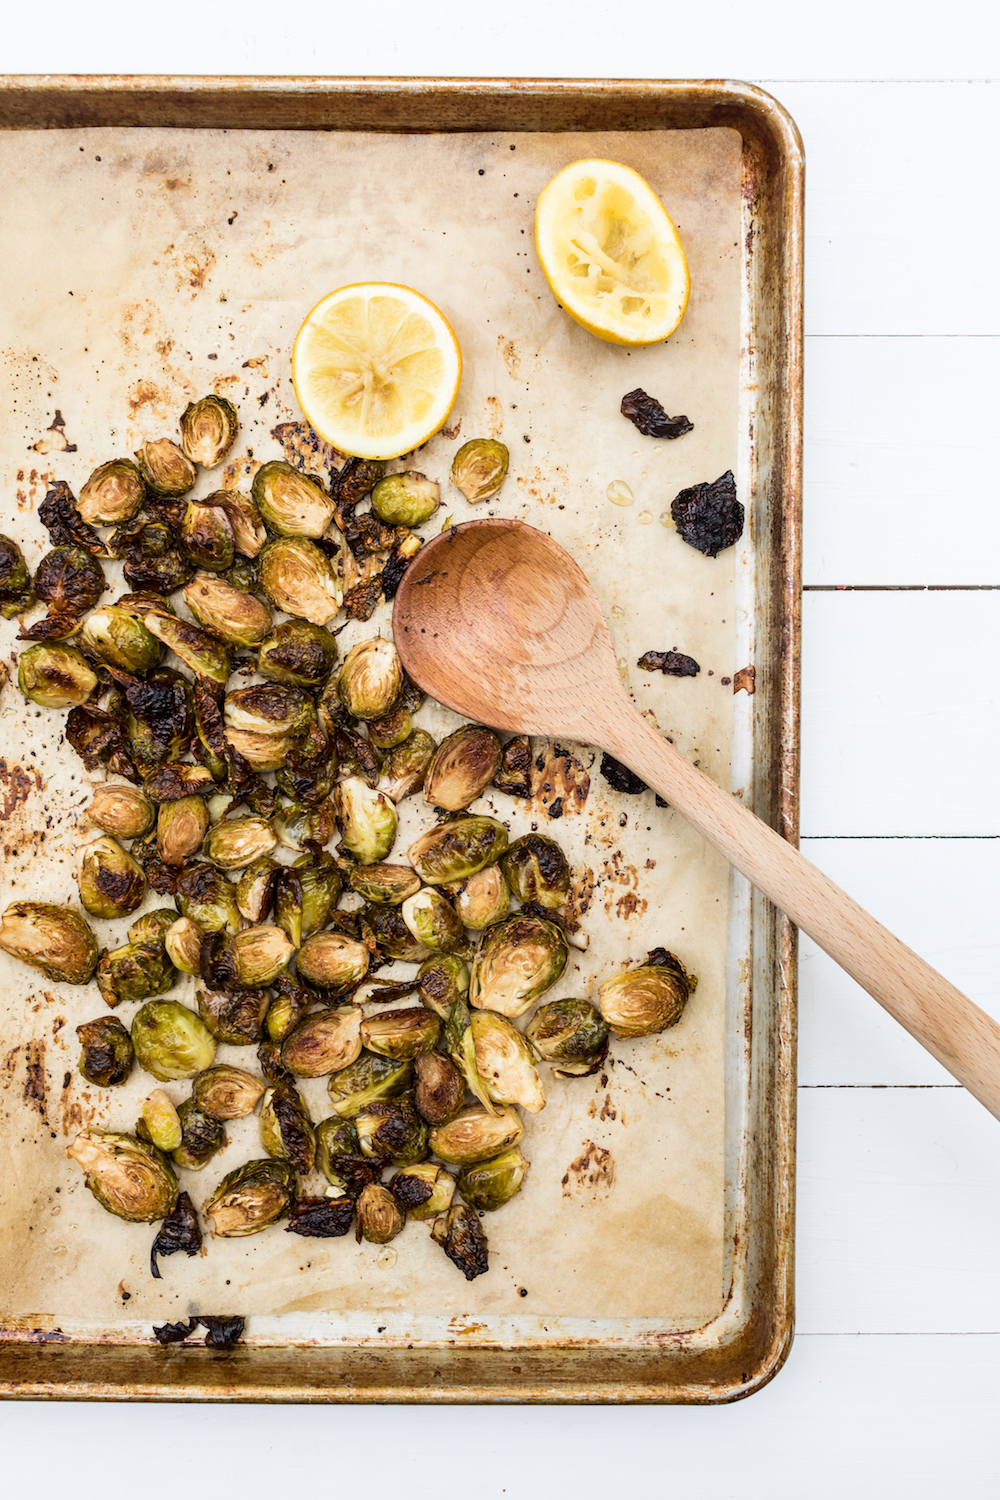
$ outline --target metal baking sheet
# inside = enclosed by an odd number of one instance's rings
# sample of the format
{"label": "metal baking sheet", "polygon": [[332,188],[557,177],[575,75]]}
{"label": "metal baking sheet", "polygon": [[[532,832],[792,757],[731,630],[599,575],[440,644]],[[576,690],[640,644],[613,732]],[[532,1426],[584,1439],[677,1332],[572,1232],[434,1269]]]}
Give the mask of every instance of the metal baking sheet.
{"label": "metal baking sheet", "polygon": [[[788,691],[790,552],[767,489],[760,392],[780,351],[761,340],[765,318],[755,287],[761,217],[746,129],[729,120],[683,129],[479,127],[470,90],[460,130],[444,108],[436,130],[418,133],[345,117],[342,128],[226,128],[219,122],[90,120],[0,134],[8,286],[0,360],[9,397],[0,424],[0,464],[13,505],[3,524],[34,564],[48,544],[34,511],[53,477],[78,487],[97,462],[172,431],[186,402],[213,388],[238,404],[243,430],[223,483],[244,486],[258,463],[284,455],[317,470],[325,457],[304,446],[287,367],[291,340],[310,304],[333,287],[364,279],[415,285],[446,312],[464,350],[463,384],[448,426],[413,460],[441,485],[451,521],[487,512],[520,517],[550,532],[581,561],[608,615],[623,675],[640,709],[714,778],[789,822],[773,772],[795,773]],[[2,1183],[0,1360],[39,1365],[27,1385],[8,1374],[8,1389],[78,1394],[210,1394],[220,1362],[206,1350],[149,1348],[151,1323],[199,1312],[240,1312],[251,1318],[246,1342],[224,1362],[239,1396],[301,1397],[305,1369],[318,1371],[310,1396],[360,1399],[402,1369],[408,1399],[541,1398],[529,1365],[503,1370],[496,1357],[583,1359],[591,1387],[619,1363],[615,1392],[632,1399],[728,1399],[770,1376],[788,1339],[787,1218],[753,1212],[766,1177],[747,1143],[763,1127],[754,1069],[788,1066],[788,938],[713,852],[672,812],[610,790],[590,749],[537,742],[537,791],[531,805],[490,793],[476,805],[508,821],[513,837],[535,826],[558,837],[574,868],[574,908],[591,940],[547,998],[583,993],[657,943],[675,950],[700,981],[680,1026],[656,1038],[614,1043],[606,1070],[587,1080],[547,1080],[548,1107],[525,1123],[530,1179],[520,1197],[488,1220],[491,1272],[467,1285],[418,1224],[387,1247],[303,1240],[276,1229],[246,1241],[208,1240],[201,1258],[172,1257],[155,1283],[146,1268],[152,1230],[110,1219],[89,1195],[63,1148],[83,1123],[129,1129],[150,1081],[142,1074],[120,1090],[93,1090],[76,1071],[76,1024],[105,1010],[96,988],[49,985],[1,954],[0,1129],[10,1164]],[[597,343],[558,309],[543,280],[531,240],[536,193],[564,163],[586,155],[625,161],[648,177],[676,221],[691,264],[693,294],[684,322],[667,344],[632,352]],[[4,902],[24,897],[75,900],[74,860],[92,780],[60,739],[63,715],[34,710],[10,684],[3,694]],[[735,469],[751,522],[740,545],[712,561],[686,547],[669,523],[669,501],[681,487]],[[453,452],[475,435],[501,436],[511,449],[511,477],[494,503],[473,509],[446,480]],[[694,421],[695,432],[671,444],[642,437],[617,413],[622,394],[639,384]],[[228,1150],[182,1183],[200,1205],[228,1169],[258,1152],[254,1119],[231,1125]],[[642,651],[675,647],[700,661],[697,679],[662,678],[635,669]],[[403,804],[398,851],[432,818],[419,797]],[[87,1379],[39,1373],[54,1347],[61,1361],[92,1358]],[[726,1364],[765,1317],[772,1329],[765,1353]],[[769,1153],[769,1171],[787,1172],[792,1146],[787,1115]],[[446,1372],[458,1350],[482,1366],[476,1391]],[[343,632],[342,646],[389,627],[387,608]],[[726,1370],[697,1384],[668,1372],[700,1358]],[[765,1235],[774,1269],[764,1295],[749,1276]],[[439,737],[460,721],[432,704],[417,719]],[[752,1013],[785,1018],[785,1043],[748,1026]],[[315,1120],[329,1113],[323,1079],[304,1087]],[[295,1376],[271,1388],[273,1361],[296,1353]],[[616,508],[606,496],[612,480],[628,484],[635,503]],[[122,942],[127,923],[96,923],[102,943]],[[14,660],[16,621],[0,633],[3,661]],[[656,1380],[633,1377],[656,1354]],[[420,1382],[428,1356],[442,1373]],[[172,992],[193,1002],[193,980]]]}

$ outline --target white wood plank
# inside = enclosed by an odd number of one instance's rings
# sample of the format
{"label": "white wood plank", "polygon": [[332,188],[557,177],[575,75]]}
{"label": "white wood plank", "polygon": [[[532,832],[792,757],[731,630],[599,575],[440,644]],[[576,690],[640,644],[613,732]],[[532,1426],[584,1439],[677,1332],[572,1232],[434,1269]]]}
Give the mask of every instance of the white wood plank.
{"label": "white wood plank", "polygon": [[894,338],[816,338],[806,340],[804,539],[803,579],[808,584],[1000,583],[1000,475],[994,462],[996,413],[1000,407],[1000,342],[992,339]]}
{"label": "white wood plank", "polygon": [[962,1088],[804,1089],[799,1090],[797,1269],[798,1328],[806,1332],[1000,1332],[1000,1282],[996,1274],[996,1249],[1000,1234],[1000,1125]]}
{"label": "white wood plank", "polygon": [[[1000,1021],[1000,932],[996,923],[1000,902],[1000,840],[806,840],[802,851],[891,930],[986,1011]],[[805,934],[799,944],[800,1010],[799,1043],[799,1083],[804,1085],[863,1084],[952,1084],[953,1078]]]}
{"label": "white wood plank", "polygon": [[1000,738],[995,644],[1000,633],[1000,593],[821,592],[805,594],[803,620],[802,832],[809,835],[1000,834],[1000,783],[996,775],[996,748]]}

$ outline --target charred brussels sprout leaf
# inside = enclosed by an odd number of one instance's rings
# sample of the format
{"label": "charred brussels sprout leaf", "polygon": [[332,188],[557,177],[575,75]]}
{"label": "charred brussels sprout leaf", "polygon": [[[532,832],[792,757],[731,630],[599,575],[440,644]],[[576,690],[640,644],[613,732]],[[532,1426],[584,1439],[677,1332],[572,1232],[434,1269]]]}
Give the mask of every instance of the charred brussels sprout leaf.
{"label": "charred brussels sprout leaf", "polygon": [[157,495],[165,497],[177,497],[186,494],[195,484],[197,477],[196,468],[180,447],[168,439],[148,440],[134,456],[145,484]]}
{"label": "charred brussels sprout leaf", "polygon": [[623,396],[620,409],[622,415],[629,419],[642,434],[662,439],[675,439],[693,430],[693,425],[686,416],[669,417],[659,401],[649,395],[641,388],[636,388]]}
{"label": "charred brussels sprout leaf", "polygon": [[261,1039],[264,1019],[270,999],[267,989],[234,992],[223,990],[198,990],[197,1001],[199,1013],[210,1033],[221,1043],[238,1046],[251,1044]]}
{"label": "charred brussels sprout leaf", "polygon": [[182,1132],[180,1142],[172,1153],[172,1159],[177,1166],[190,1170],[201,1170],[226,1144],[226,1135],[223,1123],[202,1110],[193,1097],[181,1103],[178,1113]]}
{"label": "charred brussels sprout leaf", "polygon": [[254,1160],[244,1164],[225,1176],[216,1191],[203,1207],[203,1215],[213,1221],[215,1233],[221,1237],[244,1237],[258,1232],[286,1218],[296,1197],[296,1179],[294,1169],[289,1162],[276,1160]]}
{"label": "charred brussels sprout leaf", "polygon": [[145,518],[140,515],[121,526],[112,534],[109,544],[111,555],[125,559],[123,572],[126,580],[133,589],[168,594],[184,586],[193,576],[194,566],[180,551],[174,529],[165,521]]}
{"label": "charred brussels sprout leaf", "polygon": [[78,1069],[87,1081],[99,1087],[116,1086],[125,1082],[131,1073],[135,1058],[130,1036],[120,1020],[114,1016],[104,1016],[77,1026],[76,1033],[82,1043]]}
{"label": "charred brussels sprout leaf", "polygon": [[500,768],[494,778],[493,785],[499,790],[515,797],[529,798],[532,794],[532,771],[533,761],[530,740],[527,735],[518,735],[513,737],[504,744],[501,754],[501,763]]}
{"label": "charred brussels sprout leaf", "polygon": [[432,1239],[442,1247],[449,1258],[463,1273],[468,1281],[488,1271],[488,1247],[487,1240],[475,1212],[464,1205],[456,1205],[434,1221],[431,1231]]}
{"label": "charred brussels sprout leaf", "polygon": [[436,748],[435,742],[428,732],[417,728],[403,742],[392,749],[385,762],[384,771],[386,779],[385,792],[396,803],[421,788]]}
{"label": "charred brussels sprout leaf", "polygon": [[265,545],[260,554],[258,577],[264,593],[275,608],[321,626],[325,625],[338,613],[343,599],[342,585],[332,562],[322,550],[312,542],[302,537],[279,537]]}
{"label": "charred brussels sprout leaf", "polygon": [[0,615],[8,620],[28,609],[34,601],[31,576],[18,544],[6,536],[0,535]]}
{"label": "charred brussels sprout leaf", "polygon": [[473,966],[470,988],[470,1003],[475,1007],[497,1011],[510,1018],[518,1017],[561,977],[569,956],[564,935],[556,923],[534,916],[514,915],[486,930]]}
{"label": "charred brussels sprout leaf", "polygon": [[313,1169],[316,1145],[315,1133],[304,1100],[294,1086],[281,1082],[271,1088],[264,1094],[259,1115],[259,1128],[261,1144],[270,1157],[290,1162],[296,1172],[302,1176]]}
{"label": "charred brussels sprout leaf", "polygon": [[264,1092],[264,1083],[254,1075],[240,1068],[220,1063],[195,1075],[192,1086],[192,1098],[203,1113],[219,1121],[241,1118],[253,1113]]}
{"label": "charred brussels sprout leaf", "polygon": [[182,915],[196,922],[205,934],[225,930],[235,934],[240,928],[240,914],[236,898],[236,889],[223,872],[206,863],[196,862],[187,865],[177,883],[177,901]]}
{"label": "charred brussels sprout leaf", "polygon": [[38,510],[38,517],[47,530],[54,546],[78,546],[98,557],[108,555],[104,545],[94,530],[84,522],[75,504],[71,490],[65,481],[56,481],[48,490]]}
{"label": "charred brussels sprout leaf", "polygon": [[522,904],[532,902],[549,909],[558,910],[565,906],[570,884],[570,869],[564,853],[555,841],[539,833],[529,833],[514,841],[502,858],[501,864],[511,890]]}
{"label": "charred brussels sprout leaf", "polygon": [[99,563],[84,549],[77,547],[58,547],[44,556],[39,563],[34,580],[34,594],[49,606],[47,617],[20,633],[19,639],[48,641],[62,639],[76,630],[83,615],[95,605],[106,587],[103,573]]}
{"label": "charred brussels sprout leaf", "polygon": [[389,1184],[390,1191],[407,1214],[415,1220],[428,1220],[447,1210],[451,1204],[456,1184],[454,1178],[436,1163],[422,1162],[404,1166],[394,1174]]}
{"label": "charred brussels sprout leaf", "polygon": [[317,1145],[315,1166],[331,1185],[355,1200],[365,1186],[379,1178],[382,1170],[382,1163],[362,1155],[356,1131],[351,1123],[333,1115],[316,1126]]}
{"label": "charred brussels sprout leaf", "polygon": [[422,879],[427,885],[439,885],[463,880],[497,860],[506,851],[508,840],[507,829],[496,820],[485,816],[467,816],[454,819],[425,831],[408,849],[408,857]]}
{"label": "charred brussels sprout leaf", "polygon": [[315,538],[323,537],[333,517],[335,502],[318,482],[297,471],[286,461],[273,461],[263,465],[255,474],[251,492],[254,503],[267,525],[281,536]]}
{"label": "charred brussels sprout leaf", "polygon": [[422,1006],[384,1011],[362,1021],[360,1028],[360,1040],[365,1049],[398,1061],[415,1058],[422,1053],[429,1053],[437,1043],[441,1030],[441,1019]]}
{"label": "charred brussels sprout leaf", "polygon": [[151,611],[144,617],[147,629],[174,652],[196,676],[207,678],[224,686],[228,680],[231,670],[230,658],[227,648],[198,627],[171,614]]}
{"label": "charred brussels sprout leaf", "polygon": [[158,767],[146,776],[143,790],[155,801],[162,804],[177,802],[195,796],[210,796],[215,789],[211,776],[205,767],[175,762],[171,762]]}
{"label": "charred brussels sprout leaf", "polygon": [[291,1210],[286,1231],[303,1236],[325,1238],[340,1237],[347,1234],[353,1221],[355,1205],[351,1197],[319,1197],[301,1197]]}
{"label": "charred brussels sprout leaf", "polygon": [[661,948],[650,952],[646,964],[631,968],[605,981],[598,989],[601,1013],[613,1033],[623,1037],[635,1037],[655,1034],[676,1024],[682,1015],[690,994],[697,984],[697,978],[687,974],[679,960]]}
{"label": "charred brussels sprout leaf", "polygon": [[38,644],[28,648],[20,654],[18,661],[18,685],[24,696],[41,707],[53,709],[74,707],[85,703],[97,685],[98,680],[82,653],[75,648],[57,644]]}
{"label": "charred brussels sprout leaf", "polygon": [[492,1211],[501,1207],[520,1191],[530,1164],[516,1147],[487,1162],[464,1168],[458,1178],[458,1190],[469,1207],[479,1211]]}
{"label": "charred brussels sprout leaf", "polygon": [[464,999],[469,994],[470,972],[465,963],[455,955],[441,954],[427,959],[422,963],[417,976],[420,995],[423,1003],[443,1020],[447,1020],[456,999]]}
{"label": "charred brussels sprout leaf", "polygon": [[386,1244],[398,1235],[405,1225],[405,1214],[390,1191],[379,1183],[370,1183],[362,1191],[356,1203],[357,1221],[357,1239],[377,1244]]}
{"label": "charred brussels sprout leaf", "polygon": [[262,601],[212,572],[199,571],[184,589],[184,600],[199,625],[231,646],[249,648],[257,646],[268,636],[272,624],[270,611]]}
{"label": "charred brussels sprout leaf", "polygon": [[374,1101],[359,1112],[354,1121],[361,1152],[365,1156],[402,1166],[425,1160],[428,1154],[428,1127],[413,1105],[412,1096],[405,1095],[398,1099]]}
{"label": "charred brussels sprout leaf", "polygon": [[424,797],[430,804],[452,811],[461,811],[483,792],[499,771],[501,762],[501,748],[499,738],[491,729],[475,724],[469,724],[461,727],[441,742],[428,768],[424,784]]}
{"label": "charred brussels sprout leaf", "polygon": [[197,1214],[191,1199],[187,1193],[180,1193],[174,1211],[164,1219],[151,1247],[150,1262],[151,1275],[156,1279],[162,1279],[157,1257],[183,1252],[190,1257],[197,1254],[202,1244],[202,1236]]}
{"label": "charred brussels sprout leaf", "polygon": [[671,505],[671,516],[682,539],[697,550],[711,558],[736,543],[743,531],[744,509],[736,497],[736,487],[732,471],[728,471],[714,482],[697,484],[678,493]]}
{"label": "charred brussels sprout leaf", "polygon": [[174,1211],[178,1196],[178,1182],[170,1164],[156,1147],[127,1134],[91,1128],[83,1130],[66,1149],[66,1154],[78,1163],[84,1172],[86,1185],[97,1200],[107,1211],[129,1222],[150,1222],[164,1218]]}
{"label": "charred brussels sprout leaf", "polygon": [[306,620],[291,620],[278,625],[260,645],[257,663],[259,673],[268,680],[299,688],[315,688],[325,682],[337,660],[338,652],[336,640],[327,629]]}
{"label": "charred brussels sprout leaf", "polygon": [[507,475],[509,464],[509,449],[496,439],[471,439],[461,446],[455,455],[451,470],[451,480],[463,493],[471,503],[477,503],[493,497],[500,489]]}
{"label": "charred brussels sprout leaf", "polygon": [[548,1003],[539,1007],[526,1029],[526,1036],[541,1057],[552,1064],[557,1076],[586,1076],[597,1071],[603,1063],[608,1051],[609,1027],[600,1012],[587,1000],[572,998]]}
{"label": "charred brussels sprout leaf", "polygon": [[19,901],[9,904],[0,920],[0,950],[40,971],[53,981],[84,985],[91,979],[98,961],[98,944],[86,919],[76,911],[49,902]]}
{"label": "charred brussels sprout leaf", "polygon": [[407,962],[419,963],[429,956],[429,951],[415,938],[403,919],[400,909],[383,905],[367,908],[364,915],[366,923],[375,939],[380,954],[386,957]]}
{"label": "charred brussels sprout leaf", "polygon": [[440,504],[440,486],[418,471],[410,470],[385,476],[375,486],[372,492],[372,509],[381,520],[391,525],[415,527],[430,519]]}
{"label": "charred brussels sprout leaf", "polygon": [[141,1066],[161,1081],[191,1078],[211,1065],[216,1051],[216,1040],[197,1014],[177,1001],[153,1000],[144,1005],[133,1019],[131,1030],[132,1043]]}
{"label": "charred brussels sprout leaf", "polygon": [[180,417],[181,443],[184,453],[191,462],[210,469],[222,462],[232,448],[239,430],[239,423],[236,408],[228,401],[213,393],[198,401],[189,404]]}

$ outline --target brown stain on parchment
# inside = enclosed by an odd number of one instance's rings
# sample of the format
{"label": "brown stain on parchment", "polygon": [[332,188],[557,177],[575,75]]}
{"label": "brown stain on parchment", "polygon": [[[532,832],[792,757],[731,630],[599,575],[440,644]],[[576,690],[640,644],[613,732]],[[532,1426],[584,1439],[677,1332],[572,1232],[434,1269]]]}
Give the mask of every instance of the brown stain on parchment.
{"label": "brown stain on parchment", "polygon": [[[620,1208],[613,1200],[593,1215],[579,1214],[574,1232],[574,1253],[577,1264],[586,1264],[591,1285],[605,1289],[606,1313],[622,1317],[625,1302],[628,1316],[656,1316],[668,1321],[676,1311],[700,1315],[706,1322],[720,1311],[723,1303],[719,1235],[705,1214],[662,1193],[656,1191],[640,1202]],[[622,1245],[628,1245],[628,1283],[625,1289],[622,1284]],[[665,1306],[665,1291],[669,1296],[669,1306]]]}
{"label": "brown stain on parchment", "polygon": [[557,743],[547,743],[544,748],[535,758],[532,773],[532,803],[552,820],[581,812],[584,808],[590,791],[590,777],[585,767],[569,750]]}
{"label": "brown stain on parchment", "polygon": [[504,420],[501,402],[496,395],[487,396],[484,406],[484,418],[489,437],[493,439],[499,439],[503,431]]}
{"label": "brown stain on parchment", "polygon": [[56,408],[52,423],[45,433],[32,447],[33,451],[46,455],[52,452],[74,453],[78,451],[76,444],[68,441],[65,431],[65,422],[60,409]]}
{"label": "brown stain on parchment", "polygon": [[546,465],[544,468],[536,465],[532,470],[519,474],[515,481],[518,487],[526,493],[527,498],[540,504],[553,505],[565,505],[568,488],[568,476],[565,468],[560,465]]}
{"label": "brown stain on parchment", "polygon": [[562,1180],[562,1194],[564,1198],[573,1198],[588,1202],[601,1202],[610,1196],[615,1184],[615,1163],[610,1151],[590,1141],[586,1141],[581,1152],[570,1164]]}
{"label": "brown stain on parchment", "polygon": [[[18,487],[15,492],[17,506],[20,511],[34,511],[37,494],[44,495],[55,479],[54,472],[46,470],[40,471],[31,467],[26,479],[24,469],[17,470]],[[20,488],[26,483],[27,489]]]}
{"label": "brown stain on parchment", "polygon": [[504,335],[498,335],[497,346],[511,379],[521,380],[520,367],[520,354],[515,340]]}
{"label": "brown stain on parchment", "polygon": [[216,262],[216,256],[204,241],[190,234],[181,244],[171,244],[164,250],[164,257],[174,270],[177,291],[181,292],[188,288],[192,289],[192,301],[204,287]]}
{"label": "brown stain on parchment", "polygon": [[42,791],[44,785],[41,773],[36,770],[29,770],[16,763],[9,767],[6,758],[0,757],[0,819],[5,824],[10,820],[17,807],[26,801],[34,790]]}
{"label": "brown stain on parchment", "polygon": [[23,1044],[25,1075],[22,1091],[23,1102],[38,1113],[41,1119],[47,1123],[46,1077],[44,1064],[45,1056],[45,1039],[32,1039]]}

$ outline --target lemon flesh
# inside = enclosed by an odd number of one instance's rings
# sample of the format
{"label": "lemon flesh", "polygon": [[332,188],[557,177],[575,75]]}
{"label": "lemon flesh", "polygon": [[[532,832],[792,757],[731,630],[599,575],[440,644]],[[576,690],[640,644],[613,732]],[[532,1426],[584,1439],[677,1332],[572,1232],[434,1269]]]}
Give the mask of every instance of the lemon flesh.
{"label": "lemon flesh", "polygon": [[686,310],[690,286],[687,262],[675,226],[651,187],[637,172],[622,164],[596,159],[573,162],[548,183],[539,196],[536,212],[536,246],[541,265],[553,293],[572,318],[598,337],[617,344],[637,346],[663,341],[676,329]]}
{"label": "lemon flesh", "polygon": [[298,333],[292,355],[293,384],[300,407],[315,431],[342,453],[363,458],[394,458],[421,446],[444,424],[454,404],[461,376],[461,354],[455,334],[437,306],[411,288],[374,282],[342,287],[321,300],[308,315]]}

